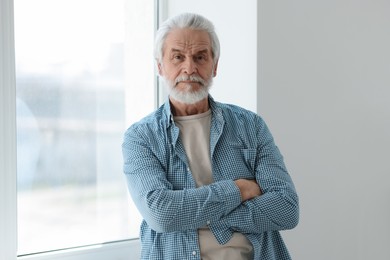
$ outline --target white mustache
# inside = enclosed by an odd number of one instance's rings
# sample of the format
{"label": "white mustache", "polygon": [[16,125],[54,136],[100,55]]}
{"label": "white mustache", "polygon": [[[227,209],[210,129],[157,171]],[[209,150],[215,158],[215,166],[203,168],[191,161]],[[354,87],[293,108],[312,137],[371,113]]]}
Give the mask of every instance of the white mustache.
{"label": "white mustache", "polygon": [[175,80],[175,85],[176,85],[181,82],[184,81],[191,81],[199,83],[203,86],[207,83],[205,82],[207,81],[203,80],[200,76],[194,75],[185,76],[187,75],[182,75],[178,77]]}

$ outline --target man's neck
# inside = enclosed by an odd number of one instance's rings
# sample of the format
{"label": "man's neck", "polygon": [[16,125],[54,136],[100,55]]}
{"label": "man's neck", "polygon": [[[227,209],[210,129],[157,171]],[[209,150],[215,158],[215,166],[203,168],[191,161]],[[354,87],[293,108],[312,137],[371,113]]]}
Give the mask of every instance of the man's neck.
{"label": "man's neck", "polygon": [[206,98],[196,103],[192,104],[188,104],[182,103],[172,98],[170,98],[172,113],[175,116],[188,116],[198,114],[200,114],[208,111],[209,107],[208,97],[206,97]]}

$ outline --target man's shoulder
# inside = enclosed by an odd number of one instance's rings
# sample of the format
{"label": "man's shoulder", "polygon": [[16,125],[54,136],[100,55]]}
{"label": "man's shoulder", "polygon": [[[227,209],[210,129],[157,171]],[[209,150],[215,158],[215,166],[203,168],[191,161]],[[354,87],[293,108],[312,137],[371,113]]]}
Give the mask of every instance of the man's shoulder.
{"label": "man's shoulder", "polygon": [[138,121],[133,123],[127,130],[126,132],[138,132],[153,131],[157,131],[158,128],[162,125],[164,125],[164,122],[167,121],[167,117],[165,114],[163,106],[161,106],[156,110],[147,115]]}
{"label": "man's shoulder", "polygon": [[255,119],[253,118],[259,117],[256,113],[243,107],[233,104],[217,102],[215,102],[215,105],[217,109],[220,109],[225,116],[234,116],[242,118]]}
{"label": "man's shoulder", "polygon": [[245,126],[248,131],[253,131],[256,129],[263,129],[266,124],[262,117],[256,113],[250,110],[240,106],[234,104],[215,102],[215,106],[216,110],[215,116],[220,118],[226,123],[228,127],[234,128],[238,127],[241,132],[241,126]]}

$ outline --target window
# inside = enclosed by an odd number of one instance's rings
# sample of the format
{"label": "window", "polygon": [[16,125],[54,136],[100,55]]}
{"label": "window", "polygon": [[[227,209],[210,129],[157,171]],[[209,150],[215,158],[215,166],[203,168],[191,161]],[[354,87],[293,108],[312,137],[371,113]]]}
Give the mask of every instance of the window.
{"label": "window", "polygon": [[[54,251],[72,248],[65,253],[80,251],[80,246],[89,246],[87,251],[118,241],[113,247],[122,248],[124,242],[138,237],[139,222],[141,218],[128,195],[122,168],[121,144],[124,131],[129,125],[154,109],[156,104],[155,91],[155,76],[152,52],[155,17],[155,2],[138,0],[104,0],[100,1],[84,0],[7,0],[1,3],[1,24],[12,30],[12,3],[14,7],[15,62],[16,80],[3,79],[1,125],[2,162],[8,162],[2,168],[2,190],[0,228],[7,227],[0,238],[6,242],[0,245],[0,251],[5,252],[5,260],[15,253],[22,259],[38,259],[39,253],[46,252],[43,259],[60,259],[60,255],[53,256]],[[2,62],[1,72],[12,74],[13,57],[2,57],[13,50],[13,46],[1,45]],[[9,206],[17,198],[17,225],[6,225],[16,214],[15,208]],[[12,45],[12,32],[7,34],[2,32],[2,38]],[[2,108],[16,106],[10,113]],[[17,167],[17,179],[13,177],[16,170],[12,163]],[[17,181],[17,194],[12,187]],[[92,259],[108,259],[97,256]],[[8,211],[3,216],[3,209]],[[16,99],[11,102],[8,97]]]}
{"label": "window", "polygon": [[[71,241],[61,245],[58,241],[61,231],[57,231],[53,246],[37,248],[21,241],[23,222],[21,212],[28,209],[29,196],[34,191],[43,194],[43,203],[48,203],[47,197],[56,196],[55,205],[64,206],[64,200],[58,199],[59,195],[79,198],[73,208],[81,218],[93,217],[87,225],[74,222],[76,231],[81,226],[91,228],[93,222],[105,221],[104,205],[111,196],[121,196],[122,191],[110,189],[110,185],[123,185],[121,167],[121,154],[117,164],[110,162],[116,168],[109,177],[114,183],[107,183],[107,165],[102,164],[102,158],[119,154],[117,150],[107,153],[119,140],[118,133],[146,113],[154,108],[157,101],[165,101],[164,95],[156,95],[154,86],[156,81],[152,53],[154,22],[184,11],[198,12],[211,19],[216,26],[223,50],[212,92],[216,100],[240,105],[253,111],[257,110],[258,85],[257,18],[258,2],[253,0],[243,5],[236,1],[123,0],[123,5],[116,0],[89,1],[85,0],[0,0],[0,194],[0,259],[21,260],[128,259],[130,254],[136,258],[134,249],[129,246],[128,240],[110,243],[128,236],[132,232],[127,230],[124,236],[103,231],[94,237],[88,236],[88,230],[78,237],[84,241],[77,244]],[[23,131],[30,128],[35,130],[35,137],[29,142],[39,141],[32,155],[18,148],[19,157],[32,156],[24,159],[43,170],[49,178],[40,184],[29,168],[19,178],[19,194],[16,188],[16,165],[23,167],[16,159],[16,124],[18,124],[18,143],[22,146]],[[65,177],[72,176],[73,180],[65,179],[46,169],[54,167],[59,171],[66,167],[70,167],[83,158],[91,163],[82,165],[87,169],[75,169]],[[44,55],[51,53],[49,57],[33,56],[28,61],[34,64],[29,73],[21,60],[23,48],[31,48],[26,56],[41,52],[44,46]],[[16,48],[18,74],[17,78],[18,88],[16,97],[14,46],[13,36],[14,2],[15,6]],[[78,143],[77,157],[62,157],[63,148],[71,155],[73,150],[63,145]],[[21,203],[19,209],[20,227],[17,228],[16,200],[17,196]],[[25,37],[20,35],[19,26],[30,26]],[[87,209],[85,202],[89,199],[94,200],[95,207]],[[70,250],[51,251],[43,254],[34,254],[41,251],[62,249],[72,246]],[[32,79],[35,87],[26,87],[27,78]],[[69,14],[60,25],[58,19],[64,13]],[[32,239],[41,239],[43,228]],[[120,62],[123,70],[112,69]],[[16,256],[18,239],[20,243],[19,248],[20,257]],[[122,61],[115,50],[123,52]],[[19,24],[20,19],[23,23],[28,20],[30,25]],[[236,35],[246,40],[237,42]],[[34,97],[32,90],[42,94]],[[52,158],[44,160],[41,153]],[[114,18],[110,18],[109,14],[115,12]],[[18,103],[18,119],[15,111]],[[76,190],[84,190],[76,196]],[[52,211],[56,218],[60,213]],[[122,33],[117,29],[116,25],[122,28]],[[121,111],[118,104],[125,106]],[[50,223],[44,222],[43,229]],[[60,53],[53,52],[60,47]],[[225,12],[220,12],[222,4]],[[235,16],[239,19],[226,19]],[[100,38],[104,33],[107,37]],[[116,218],[117,214],[109,215]]]}

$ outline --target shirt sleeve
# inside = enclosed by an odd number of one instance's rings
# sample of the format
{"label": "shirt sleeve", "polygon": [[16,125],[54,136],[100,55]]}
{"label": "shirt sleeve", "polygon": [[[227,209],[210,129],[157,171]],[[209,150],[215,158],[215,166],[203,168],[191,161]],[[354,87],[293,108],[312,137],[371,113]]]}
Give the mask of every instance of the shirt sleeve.
{"label": "shirt sleeve", "polygon": [[292,180],[286,169],[281,153],[275,144],[272,136],[268,128],[262,119],[258,117],[257,140],[257,152],[254,171],[256,179],[262,191],[262,195],[247,201],[222,218],[223,226],[228,227],[235,231],[245,233],[260,233],[268,231],[291,229],[297,225],[299,220],[299,206],[298,197]]}
{"label": "shirt sleeve", "polygon": [[199,228],[205,225],[210,221],[217,221],[241,204],[240,192],[238,188],[232,180],[225,180],[197,188],[174,190],[172,184],[167,180],[164,168],[151,147],[156,147],[156,145],[150,143],[150,140],[145,132],[133,127],[128,130],[125,135],[122,147],[124,162],[124,170],[130,194],[142,216],[150,227],[157,232],[167,232],[180,231]]}

